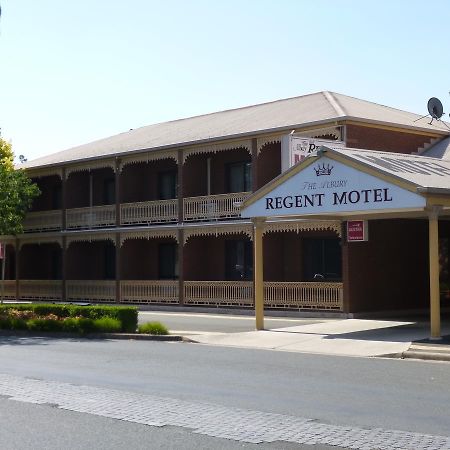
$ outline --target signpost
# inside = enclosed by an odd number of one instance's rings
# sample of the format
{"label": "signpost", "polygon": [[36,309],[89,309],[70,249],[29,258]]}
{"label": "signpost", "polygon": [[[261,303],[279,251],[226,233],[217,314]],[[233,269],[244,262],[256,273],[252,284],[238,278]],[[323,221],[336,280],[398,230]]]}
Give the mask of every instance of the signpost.
{"label": "signpost", "polygon": [[368,241],[368,224],[366,220],[353,220],[351,221],[347,221],[347,242],[364,242]]}
{"label": "signpost", "polygon": [[322,139],[318,139],[293,135],[282,136],[281,153],[281,157],[282,173],[294,165],[300,162],[312,153],[319,149],[319,147],[324,146],[334,149],[335,148],[344,148],[346,144],[342,141],[335,141]]}

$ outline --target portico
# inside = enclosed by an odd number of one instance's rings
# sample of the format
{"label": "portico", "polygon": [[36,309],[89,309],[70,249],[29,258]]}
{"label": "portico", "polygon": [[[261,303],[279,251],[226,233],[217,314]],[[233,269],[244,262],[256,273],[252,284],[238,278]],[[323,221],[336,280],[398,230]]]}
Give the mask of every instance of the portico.
{"label": "portico", "polygon": [[[344,301],[356,303],[356,296],[361,296],[361,290],[354,287],[359,283],[364,283],[369,290],[378,283],[377,290],[379,297],[372,300],[381,306],[386,303],[385,298],[390,298],[394,292],[398,295],[405,295],[404,301],[413,303],[429,296],[431,338],[440,339],[439,254],[439,219],[443,220],[450,215],[450,162],[426,157],[351,149],[332,149],[322,146],[318,152],[288,170],[248,198],[242,205],[241,217],[252,218],[254,225],[254,246],[255,272],[254,276],[256,329],[264,329],[263,286],[263,224],[271,218],[338,220],[344,223],[350,220],[367,220],[370,236],[373,229],[373,242],[354,243],[348,241],[345,235],[341,239],[342,248],[346,247],[343,282]],[[404,273],[412,267],[420,267],[419,273]],[[389,280],[389,272],[393,266],[392,275],[393,280]],[[428,221],[428,237],[425,225]],[[404,288],[400,283],[409,283]],[[425,277],[429,281],[424,286]]]}

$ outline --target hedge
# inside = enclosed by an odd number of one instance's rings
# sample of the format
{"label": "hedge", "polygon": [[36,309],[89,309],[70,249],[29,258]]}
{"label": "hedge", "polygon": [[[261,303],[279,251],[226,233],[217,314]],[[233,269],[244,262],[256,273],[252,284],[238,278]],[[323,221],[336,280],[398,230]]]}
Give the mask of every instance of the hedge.
{"label": "hedge", "polygon": [[[66,331],[73,330],[86,332],[107,329],[113,329],[117,331],[135,333],[137,328],[138,316],[137,308],[133,307],[113,306],[82,306],[67,304],[4,304],[0,306],[0,328],[7,329],[48,329],[48,331],[56,331],[61,330]],[[27,311],[41,317],[28,319],[21,317],[10,317],[13,310],[24,313]],[[115,319],[117,322],[112,321],[98,320],[106,318]],[[47,317],[54,314],[56,320]],[[120,323],[120,328],[118,328],[118,323]]]}

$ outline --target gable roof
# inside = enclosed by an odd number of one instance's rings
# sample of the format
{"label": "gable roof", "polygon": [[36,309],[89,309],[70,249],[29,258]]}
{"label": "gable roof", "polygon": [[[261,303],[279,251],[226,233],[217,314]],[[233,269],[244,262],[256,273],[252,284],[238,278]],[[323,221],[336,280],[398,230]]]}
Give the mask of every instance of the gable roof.
{"label": "gable roof", "polygon": [[259,200],[267,196],[277,188],[301,172],[309,166],[315,163],[323,156],[338,161],[355,168],[361,172],[380,178],[402,187],[407,190],[422,195],[427,194],[446,195],[450,201],[450,160],[440,160],[433,158],[415,155],[350,148],[340,149],[332,149],[322,146],[316,153],[309,156],[268,183],[245,200],[240,209],[244,210]]}
{"label": "gable roof", "polygon": [[122,155],[132,152],[159,150],[187,145],[209,143],[223,139],[240,138],[257,134],[279,132],[325,124],[338,120],[350,120],[398,127],[446,135],[450,132],[438,121],[430,125],[427,118],[420,119],[419,115],[340,94],[326,91],[307,95],[203,115],[146,126],[38,158],[20,166],[24,169],[65,163],[80,160]]}

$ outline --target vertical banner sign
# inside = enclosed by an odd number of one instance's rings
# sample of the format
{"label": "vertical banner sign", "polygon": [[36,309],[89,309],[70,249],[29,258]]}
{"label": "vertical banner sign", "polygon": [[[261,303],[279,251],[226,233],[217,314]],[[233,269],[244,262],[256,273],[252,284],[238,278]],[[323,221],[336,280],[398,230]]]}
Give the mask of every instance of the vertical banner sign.
{"label": "vertical banner sign", "polygon": [[347,242],[363,242],[368,241],[367,225],[367,221],[363,220],[355,220],[351,221],[347,221]]}

